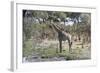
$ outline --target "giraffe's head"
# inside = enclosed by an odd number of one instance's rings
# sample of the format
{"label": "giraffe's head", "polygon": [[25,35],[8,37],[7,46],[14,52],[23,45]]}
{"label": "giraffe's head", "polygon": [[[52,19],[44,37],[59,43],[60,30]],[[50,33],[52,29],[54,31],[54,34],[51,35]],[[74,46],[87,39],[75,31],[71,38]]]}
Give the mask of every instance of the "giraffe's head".
{"label": "giraffe's head", "polygon": [[50,26],[49,24],[49,28],[52,28],[51,24]]}

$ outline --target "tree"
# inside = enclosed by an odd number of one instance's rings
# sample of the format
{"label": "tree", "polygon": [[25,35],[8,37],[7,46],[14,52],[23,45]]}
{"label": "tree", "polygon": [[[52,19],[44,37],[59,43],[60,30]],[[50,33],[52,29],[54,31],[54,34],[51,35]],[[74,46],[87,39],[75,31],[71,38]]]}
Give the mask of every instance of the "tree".
{"label": "tree", "polygon": [[30,38],[31,36],[31,32],[32,28],[31,30],[32,18],[32,12],[29,10],[23,10],[23,35],[25,35],[26,40]]}
{"label": "tree", "polygon": [[62,22],[63,20],[64,24],[65,26],[65,23],[67,15],[65,12],[56,12],[56,14],[55,14],[57,18],[60,18]]}
{"label": "tree", "polygon": [[81,14],[80,17],[82,21],[81,24],[84,25],[84,31],[86,38],[86,39],[89,43],[91,35],[91,14],[89,13],[83,13],[85,14]]}
{"label": "tree", "polygon": [[[43,22],[44,22],[48,19],[48,15],[47,11],[32,11],[33,15],[33,17],[37,18],[38,19],[40,23]],[[42,18],[42,21],[41,20]]]}

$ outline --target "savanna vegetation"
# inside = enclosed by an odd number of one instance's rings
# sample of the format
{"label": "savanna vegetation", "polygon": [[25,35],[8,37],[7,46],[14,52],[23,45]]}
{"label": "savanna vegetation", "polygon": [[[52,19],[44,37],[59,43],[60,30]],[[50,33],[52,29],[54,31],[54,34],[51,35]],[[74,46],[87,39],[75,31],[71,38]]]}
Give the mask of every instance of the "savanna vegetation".
{"label": "savanna vegetation", "polygon": [[[90,13],[74,12],[70,12],[52,11],[47,11],[29,10],[23,10],[23,62],[36,62],[47,61],[51,61],[74,60],[81,60],[90,59],[91,57],[91,15]],[[70,50],[71,48],[71,52]]]}

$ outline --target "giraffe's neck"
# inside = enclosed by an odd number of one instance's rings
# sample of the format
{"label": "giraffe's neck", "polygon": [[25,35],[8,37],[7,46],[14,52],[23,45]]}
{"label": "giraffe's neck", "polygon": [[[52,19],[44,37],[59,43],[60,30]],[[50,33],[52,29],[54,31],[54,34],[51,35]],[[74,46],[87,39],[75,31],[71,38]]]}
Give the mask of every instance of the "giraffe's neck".
{"label": "giraffe's neck", "polygon": [[53,24],[52,25],[53,27],[56,31],[56,32],[60,33],[58,32],[62,32],[62,31],[57,25]]}

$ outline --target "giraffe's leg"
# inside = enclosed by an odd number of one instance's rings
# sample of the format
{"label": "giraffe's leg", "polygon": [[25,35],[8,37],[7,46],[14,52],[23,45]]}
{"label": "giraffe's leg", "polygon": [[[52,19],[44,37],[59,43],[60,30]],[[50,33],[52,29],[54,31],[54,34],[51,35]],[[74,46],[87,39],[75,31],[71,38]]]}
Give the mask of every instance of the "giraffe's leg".
{"label": "giraffe's leg", "polygon": [[69,42],[69,52],[71,52],[71,47]]}
{"label": "giraffe's leg", "polygon": [[59,40],[59,43],[60,53],[62,53],[62,40]]}
{"label": "giraffe's leg", "polygon": [[69,50],[70,54],[72,52],[72,48],[71,45],[72,47],[72,42],[70,42],[69,45]]}

